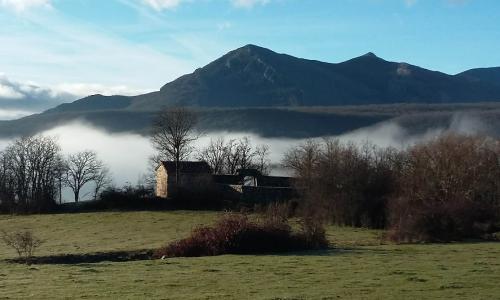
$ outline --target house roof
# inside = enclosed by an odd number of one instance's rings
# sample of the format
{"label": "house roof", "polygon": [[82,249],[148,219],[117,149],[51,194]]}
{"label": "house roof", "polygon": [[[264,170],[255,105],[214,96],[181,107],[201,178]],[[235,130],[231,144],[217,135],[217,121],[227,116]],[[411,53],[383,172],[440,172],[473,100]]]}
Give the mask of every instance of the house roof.
{"label": "house roof", "polygon": [[[180,162],[179,163],[179,172],[182,173],[189,173],[194,174],[199,173],[203,174],[204,173],[211,173],[211,168],[206,162],[202,161],[182,161]],[[175,173],[176,171],[176,165],[175,161],[162,161],[161,163],[164,167],[166,169],[167,173]]]}
{"label": "house roof", "polygon": [[238,175],[213,175],[213,177],[212,177],[215,183],[221,184],[238,185],[242,184],[242,177]]}
{"label": "house roof", "polygon": [[262,176],[258,178],[258,185],[260,186],[275,187],[293,187],[295,184],[295,179],[291,177],[287,177],[269,176]]}
{"label": "house roof", "polygon": [[252,176],[257,177],[262,176],[262,174],[259,170],[251,168],[246,168],[248,169],[238,169],[237,171],[238,175],[243,176]]}

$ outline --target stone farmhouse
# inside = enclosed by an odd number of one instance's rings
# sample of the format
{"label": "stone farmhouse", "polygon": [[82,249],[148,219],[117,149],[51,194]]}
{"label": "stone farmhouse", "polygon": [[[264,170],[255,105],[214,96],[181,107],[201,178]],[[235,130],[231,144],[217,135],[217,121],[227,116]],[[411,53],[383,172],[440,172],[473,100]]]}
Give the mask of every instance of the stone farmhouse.
{"label": "stone farmhouse", "polygon": [[[181,161],[179,164],[179,171],[178,186],[193,186],[210,183],[212,179],[212,171],[209,165],[205,162],[198,161],[194,162],[190,161]],[[156,197],[166,198],[170,197],[172,193],[172,189],[176,187],[176,163],[173,161],[162,161],[156,170]]]}
{"label": "stone farmhouse", "polygon": [[179,175],[178,184],[176,184],[176,164],[172,161],[163,161],[156,170],[156,196],[162,198],[167,198],[171,197],[176,187],[180,187],[193,190],[198,188],[203,189],[209,187],[213,190],[217,190],[219,194],[228,199],[250,202],[261,202],[282,201],[290,199],[296,196],[296,191],[294,187],[294,179],[290,177],[266,176],[262,174],[257,169],[244,169],[238,170],[237,174],[231,175],[213,175],[210,167],[206,162],[200,161],[184,161],[179,163]]}

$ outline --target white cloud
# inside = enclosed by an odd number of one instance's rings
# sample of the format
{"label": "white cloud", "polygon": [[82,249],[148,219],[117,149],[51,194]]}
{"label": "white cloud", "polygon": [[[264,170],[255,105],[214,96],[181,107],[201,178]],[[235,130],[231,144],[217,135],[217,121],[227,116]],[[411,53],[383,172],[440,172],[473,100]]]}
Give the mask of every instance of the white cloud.
{"label": "white cloud", "polygon": [[154,90],[135,89],[129,87],[125,85],[118,85],[106,86],[101,84],[95,83],[64,83],[56,85],[53,89],[58,92],[68,93],[82,97],[94,94],[100,94],[108,96],[117,95],[123,95],[132,96],[149,92]]}
{"label": "white cloud", "polygon": [[158,11],[160,11],[166,9],[172,9],[177,7],[182,1],[180,0],[141,0],[143,3],[149,6]]}
{"label": "white cloud", "polygon": [[0,7],[1,7],[13,10],[17,12],[22,12],[27,10],[31,8],[40,7],[44,7],[48,8],[51,7],[51,1],[49,0],[0,0]]}
{"label": "white cloud", "polygon": [[78,97],[63,90],[56,90],[49,88],[43,87],[33,82],[20,82],[11,80],[6,76],[0,73],[0,99],[3,100],[3,108],[7,107],[17,109],[21,108],[35,110],[48,108],[57,104],[69,101],[74,100]]}
{"label": "white cloud", "polygon": [[21,93],[17,91],[10,86],[3,84],[1,80],[0,83],[0,99],[2,99],[15,100],[24,98],[24,95]]}
{"label": "white cloud", "polygon": [[[34,82],[29,81],[21,82],[11,80],[6,76],[0,73],[0,99],[4,107],[9,109],[9,116],[12,109],[17,110],[21,109],[23,111],[17,111],[16,116],[28,110],[32,112],[36,112],[53,107],[64,102],[70,102],[89,95],[100,94],[108,96],[115,95],[126,95],[131,96],[151,92],[152,90],[139,89],[131,88],[126,85],[106,85],[95,83],[63,83],[48,87],[44,87]],[[0,119],[5,119],[1,113],[0,111]]]}
{"label": "white cloud", "polygon": [[231,0],[232,4],[236,7],[245,8],[251,8],[257,5],[264,5],[268,3],[269,3],[270,0]]}
{"label": "white cloud", "polygon": [[[144,4],[152,8],[157,11],[167,10],[170,9],[174,9],[183,3],[188,2],[193,2],[198,0],[139,0]],[[234,6],[238,8],[243,8],[248,9],[252,8],[257,5],[264,5],[270,2],[270,0],[226,0]]]}
{"label": "white cloud", "polygon": [[9,120],[18,119],[32,114],[36,112],[26,110],[6,109],[0,109],[0,120]]}
{"label": "white cloud", "polygon": [[182,58],[168,52],[179,46],[173,41],[167,39],[162,45],[162,49],[158,50],[146,44],[128,40],[88,23],[83,24],[67,18],[56,10],[51,10],[48,14],[32,14],[28,20],[13,19],[0,27],[0,65],[5,73],[14,75],[18,81],[23,82],[30,80],[36,81],[39,86],[45,86],[58,91],[68,91],[73,94],[84,95],[91,93],[114,94],[134,94],[158,89],[166,83],[182,75],[190,72],[202,64],[199,57],[189,56],[189,52],[185,51]]}

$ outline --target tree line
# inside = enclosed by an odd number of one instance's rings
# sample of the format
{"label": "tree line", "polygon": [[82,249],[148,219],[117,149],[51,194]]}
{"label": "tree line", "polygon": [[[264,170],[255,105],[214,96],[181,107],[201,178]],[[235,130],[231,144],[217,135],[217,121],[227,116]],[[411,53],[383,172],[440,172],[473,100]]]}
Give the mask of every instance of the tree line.
{"label": "tree line", "polygon": [[389,234],[392,239],[399,241],[446,241],[467,238],[484,238],[500,229],[500,141],[490,137],[447,134],[402,150],[391,148],[379,148],[370,144],[359,146],[352,143],[342,143],[337,140],[326,139],[322,142],[310,141],[289,150],[284,156],[283,164],[294,171],[302,195],[301,206],[303,213],[341,225],[390,229]]}
{"label": "tree line", "polygon": [[83,187],[90,183],[94,183],[92,194],[94,200],[105,186],[109,185],[111,181],[109,170],[97,156],[96,152],[87,150],[65,156],[61,153],[61,148],[56,139],[52,137],[39,135],[28,137],[23,137],[15,140],[6,147],[4,151],[0,152],[0,210],[8,212],[38,212],[51,211],[57,202],[62,203],[62,191],[65,186],[73,192],[75,203],[82,198],[81,192]]}

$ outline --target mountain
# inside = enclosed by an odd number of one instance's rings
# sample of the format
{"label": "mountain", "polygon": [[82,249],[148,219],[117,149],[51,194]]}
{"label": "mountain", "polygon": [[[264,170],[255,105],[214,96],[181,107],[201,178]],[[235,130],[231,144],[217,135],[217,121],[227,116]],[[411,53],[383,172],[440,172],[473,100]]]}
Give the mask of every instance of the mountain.
{"label": "mountain", "polygon": [[[0,122],[0,135],[30,134],[78,119],[112,131],[131,131],[146,132],[154,113],[168,106],[185,105],[198,107],[202,112],[202,126],[207,129],[248,131],[271,136],[285,136],[304,137],[345,132],[398,116],[409,108],[405,105],[418,104],[429,110],[441,109],[439,105],[451,105],[453,111],[469,110],[478,111],[488,103],[500,102],[500,85],[495,84],[499,68],[470,70],[460,74],[452,75],[426,69],[406,63],[390,62],[369,53],[341,63],[330,63],[294,57],[286,54],[281,54],[253,45],[247,45],[228,53],[207,65],[164,85],[159,91],[131,97],[94,95],[69,103],[63,104],[39,114],[16,120]],[[462,107],[455,103],[470,103],[473,107]],[[412,110],[409,114],[422,113],[420,107],[416,112]],[[307,110],[312,107],[321,107],[313,111]],[[344,106],[351,106],[347,111]],[[387,107],[380,110],[376,107]]]}
{"label": "mountain", "polygon": [[108,97],[97,95],[68,104],[55,110],[96,110],[114,108],[112,102],[118,102],[115,108],[140,111],[157,110],[170,105],[191,105],[205,107],[265,107],[288,106],[321,106],[404,103],[447,103],[500,101],[500,87],[487,81],[464,75],[451,75],[422,68],[406,63],[389,62],[371,53],[340,63],[328,63],[298,58],[284,54],[279,54],[267,49],[252,45],[248,45],[230,52],[205,66],[164,85],[159,91],[143,95],[127,98]]}
{"label": "mountain", "polygon": [[457,75],[463,77],[476,82],[482,82],[488,84],[493,84],[499,86],[500,86],[500,67],[494,67],[490,68],[479,68],[468,70]]}

